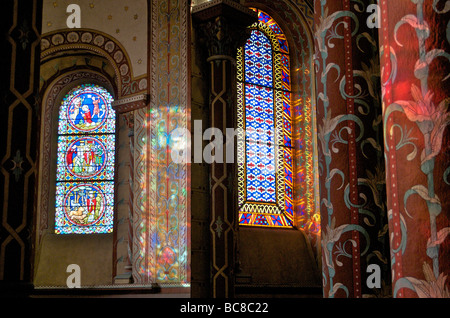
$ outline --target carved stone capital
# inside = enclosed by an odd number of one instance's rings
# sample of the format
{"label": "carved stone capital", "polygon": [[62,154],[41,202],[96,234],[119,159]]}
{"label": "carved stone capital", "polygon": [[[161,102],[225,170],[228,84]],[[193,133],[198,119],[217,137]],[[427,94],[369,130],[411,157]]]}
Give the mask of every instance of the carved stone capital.
{"label": "carved stone capital", "polygon": [[118,113],[125,113],[142,108],[147,106],[149,102],[149,95],[145,94],[139,94],[141,95],[130,96],[132,97],[127,97],[116,100],[112,103],[112,108]]}
{"label": "carved stone capital", "polygon": [[257,14],[252,10],[247,8],[232,0],[213,0],[194,6],[192,10],[192,14],[195,25],[198,32],[200,42],[205,46],[208,52],[208,57],[217,56],[226,56],[235,57],[237,48],[244,45],[249,35],[248,26],[257,21]]}

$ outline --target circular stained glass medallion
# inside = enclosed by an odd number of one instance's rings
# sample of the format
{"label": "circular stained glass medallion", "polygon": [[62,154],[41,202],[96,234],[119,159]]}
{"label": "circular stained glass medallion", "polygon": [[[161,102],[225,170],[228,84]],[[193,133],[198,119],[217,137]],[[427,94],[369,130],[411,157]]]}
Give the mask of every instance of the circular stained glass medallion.
{"label": "circular stained glass medallion", "polygon": [[108,116],[108,109],[106,101],[102,95],[94,91],[84,90],[84,91],[72,97],[67,108],[67,117],[70,125],[75,129],[86,132],[94,130],[104,124]]}
{"label": "circular stained glass medallion", "polygon": [[65,164],[68,171],[74,176],[80,178],[91,178],[101,173],[107,162],[106,153],[106,149],[102,142],[95,138],[89,137],[82,137],[74,141],[68,146],[65,159]]}
{"label": "circular stained glass medallion", "polygon": [[83,226],[88,226],[97,223],[102,217],[104,213],[106,204],[105,196],[99,188],[90,184],[80,184],[71,188],[67,193],[64,200],[64,210],[67,220],[74,225]]}

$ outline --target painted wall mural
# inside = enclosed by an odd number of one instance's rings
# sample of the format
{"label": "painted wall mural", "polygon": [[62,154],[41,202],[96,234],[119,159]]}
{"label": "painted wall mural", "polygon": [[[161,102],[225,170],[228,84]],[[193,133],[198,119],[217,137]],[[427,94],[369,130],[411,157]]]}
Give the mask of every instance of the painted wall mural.
{"label": "painted wall mural", "polygon": [[161,286],[185,286],[189,284],[189,235],[188,231],[189,221],[189,194],[188,183],[189,171],[186,163],[175,163],[171,156],[171,147],[174,141],[171,137],[171,132],[178,128],[189,128],[188,69],[188,35],[189,29],[188,2],[180,0],[152,0],[151,5],[151,62],[150,95],[152,96],[149,109],[143,109],[135,111],[135,178],[134,182],[135,196],[133,240],[133,276],[135,284],[152,284],[157,283]]}
{"label": "painted wall mural", "polygon": [[449,106],[450,36],[449,21],[450,12],[449,1],[427,1],[419,0],[396,2],[381,0],[380,54],[382,69],[383,113],[385,143],[387,199],[391,252],[390,262],[392,267],[393,297],[450,297],[448,276],[450,272],[450,242],[449,238],[450,184],[449,176],[450,168],[450,135],[449,131],[450,117]]}
{"label": "painted wall mural", "polygon": [[[315,1],[315,66],[317,90],[316,106],[319,144],[318,152],[320,183],[320,188],[322,263],[323,293],[325,297],[365,297],[384,296],[390,293],[389,247],[387,237],[387,213],[384,194],[385,181],[382,128],[381,123],[382,115],[377,30],[368,28],[366,9],[370,3],[359,1],[323,1]],[[366,269],[369,264],[376,264],[381,267],[383,288],[372,290],[366,286]]]}
{"label": "painted wall mural", "polygon": [[84,49],[95,53],[108,59],[115,71],[117,88],[116,99],[130,95],[142,93],[147,91],[147,76],[146,74],[135,77],[131,61],[129,56],[123,45],[109,35],[101,32],[88,29],[75,29],[70,31],[64,30],[55,31],[43,34],[41,41],[41,59],[44,59],[58,52],[76,49]]}
{"label": "painted wall mural", "polygon": [[42,18],[42,34],[53,33],[53,34],[67,29],[67,19],[68,15],[66,12],[68,5],[76,3],[80,8],[80,27],[86,30],[95,30],[100,33],[107,35],[114,38],[116,42],[121,43],[129,58],[130,66],[133,70],[132,76],[139,77],[147,73],[147,52],[148,40],[147,33],[148,27],[147,0],[135,0],[131,1],[113,0],[104,1],[86,0],[79,0],[75,2],[70,0],[42,0],[43,9]]}

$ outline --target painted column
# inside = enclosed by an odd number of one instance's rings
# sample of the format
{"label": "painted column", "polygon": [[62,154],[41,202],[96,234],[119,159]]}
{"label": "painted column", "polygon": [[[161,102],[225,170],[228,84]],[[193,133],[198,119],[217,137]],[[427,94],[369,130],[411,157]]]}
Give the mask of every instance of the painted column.
{"label": "painted column", "polygon": [[183,151],[187,142],[187,135],[180,135],[177,131],[187,131],[190,127],[190,109],[189,36],[190,30],[189,1],[181,0],[149,0],[149,65],[148,92],[151,97],[148,107],[137,110],[134,114],[134,157],[135,171],[134,175],[133,242],[133,274],[134,284],[150,286],[158,283],[163,293],[165,288],[178,288],[180,293],[189,293],[190,283],[190,168],[188,164],[187,151]]}
{"label": "painted column", "polygon": [[[317,91],[316,108],[318,132],[318,149],[320,194],[323,291],[324,297],[347,297],[354,298],[383,296],[389,294],[389,272],[387,230],[387,220],[384,189],[385,179],[381,122],[381,99],[377,34],[377,29],[369,27],[367,10],[369,3],[346,0],[340,1],[323,0],[315,2],[315,39],[316,51],[315,62]],[[370,278],[367,269],[369,265],[375,265],[377,278]]]}
{"label": "painted column", "polygon": [[200,37],[206,42],[207,50],[207,62],[209,67],[210,81],[210,117],[209,128],[216,128],[220,130],[210,136],[225,149],[220,157],[216,155],[215,151],[205,148],[204,153],[211,154],[212,158],[210,174],[211,200],[210,222],[211,244],[211,296],[217,298],[234,297],[234,278],[237,210],[234,198],[234,192],[236,181],[234,164],[226,161],[227,154],[225,144],[234,140],[221,140],[222,132],[225,136],[226,128],[235,128],[236,101],[235,90],[236,85],[235,70],[235,59],[237,52],[237,47],[243,44],[246,38],[246,27],[256,21],[256,15],[251,11],[231,0],[214,0],[193,7],[193,17]]}
{"label": "painted column", "polygon": [[[0,250],[0,289],[9,282],[27,285],[32,283],[33,269],[34,224],[36,201],[35,189],[37,181],[37,152],[39,124],[39,61],[42,5],[42,1],[20,1],[3,2],[1,13],[1,43],[3,60],[1,66],[0,79],[0,125],[1,129],[0,138]],[[6,291],[10,297],[15,292],[15,288],[6,286]]]}
{"label": "painted column", "polygon": [[449,291],[450,257],[449,223],[450,209],[450,136],[449,127],[450,119],[449,104],[450,40],[449,25],[450,9],[448,1],[432,1],[416,0],[394,1],[380,0],[380,44],[381,74],[383,97],[383,124],[385,144],[387,199],[392,272],[393,297],[450,297]]}
{"label": "painted column", "polygon": [[[134,197],[135,151],[134,114],[136,110],[147,108],[149,100],[148,95],[144,94],[134,96],[120,99],[113,102],[112,105],[117,114],[121,114],[125,122],[125,126],[128,130],[127,136],[129,141],[119,140],[120,145],[126,145],[128,155],[126,161],[129,165],[128,172],[128,195],[123,194],[124,197],[128,198],[127,203],[127,215],[120,215],[119,211],[115,211],[118,218],[118,222],[116,222],[114,234],[114,269],[117,275],[115,276],[114,281],[117,284],[128,284],[133,282],[132,274],[133,252],[133,230],[135,226],[134,221],[134,206],[135,202]],[[122,242],[126,244],[126,255],[120,252],[125,249],[118,245]],[[125,262],[124,266],[118,266],[119,259]],[[125,222],[120,221],[125,218]]]}
{"label": "painted column", "polygon": [[127,125],[129,129],[129,135],[128,133],[129,141],[129,164],[130,162],[129,171],[129,189],[128,212],[128,218],[127,223],[128,227],[127,244],[127,259],[125,267],[125,271],[130,277],[130,282],[132,282],[132,271],[133,237],[133,229],[134,199],[134,193],[133,189],[134,179],[134,123],[134,112],[129,112],[125,117],[127,121]]}

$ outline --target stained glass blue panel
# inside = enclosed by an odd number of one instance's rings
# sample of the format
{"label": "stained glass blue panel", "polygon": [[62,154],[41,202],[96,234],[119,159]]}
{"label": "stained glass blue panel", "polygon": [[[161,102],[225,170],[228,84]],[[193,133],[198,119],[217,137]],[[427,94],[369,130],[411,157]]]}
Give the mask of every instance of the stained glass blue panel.
{"label": "stained glass blue panel", "polygon": [[272,46],[270,41],[264,33],[258,30],[253,30],[245,46],[245,80],[246,82],[263,86],[272,87],[273,83],[272,56]]}
{"label": "stained glass blue panel", "polygon": [[289,47],[285,35],[275,20],[266,13],[253,8],[258,14],[259,22],[251,26],[251,34],[244,47],[238,51],[237,66],[238,115],[237,126],[244,129],[246,134],[246,139],[239,144],[238,165],[238,184],[239,224],[250,226],[277,227],[293,227],[293,169],[292,144],[292,116]]}
{"label": "stained glass blue panel", "polygon": [[247,134],[246,151],[247,180],[247,200],[251,201],[272,202],[276,202],[275,154],[274,135],[273,90],[269,88],[246,84],[246,95],[245,99],[246,107],[246,130]]}

